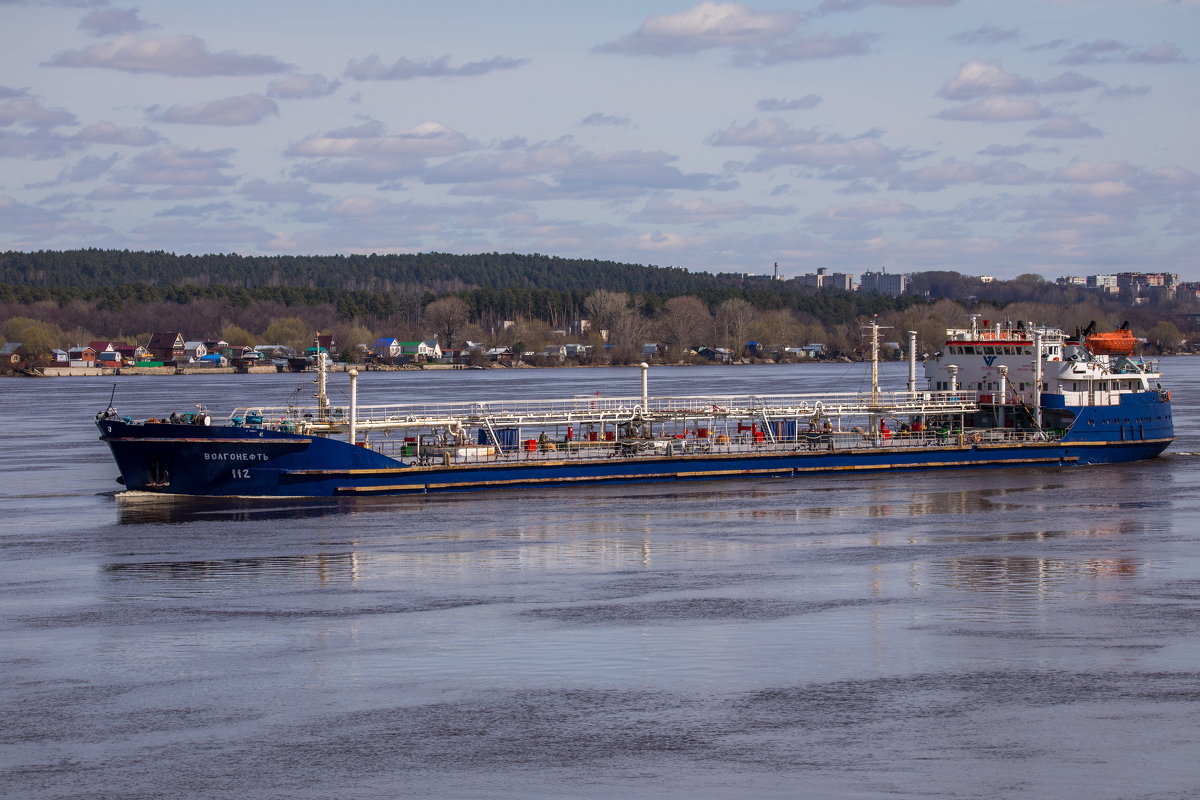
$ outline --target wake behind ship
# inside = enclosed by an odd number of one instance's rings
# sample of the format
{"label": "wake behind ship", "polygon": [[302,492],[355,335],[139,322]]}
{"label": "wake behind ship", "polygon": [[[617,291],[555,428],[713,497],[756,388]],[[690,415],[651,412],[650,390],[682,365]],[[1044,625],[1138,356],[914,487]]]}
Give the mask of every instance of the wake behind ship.
{"label": "wake behind ship", "polygon": [[969,328],[949,330],[942,351],[925,362],[925,386],[917,387],[916,334],[909,332],[909,383],[901,390],[881,391],[878,381],[878,326],[872,325],[871,392],[833,394],[650,396],[645,363],[639,397],[358,406],[355,371],[350,372],[350,405],[334,406],[327,401],[324,353],[319,353],[316,404],[310,407],[240,407],[218,424],[207,412],[136,421],[110,408],[96,416],[102,440],[108,443],[126,489],[169,494],[217,496],[361,496],[594,483],[780,477],[853,471],[1103,464],[1157,457],[1173,440],[1170,393],[1161,387],[1157,362],[1090,349],[1083,336],[1068,337],[1059,329],[1020,322],[991,324],[972,316]]}

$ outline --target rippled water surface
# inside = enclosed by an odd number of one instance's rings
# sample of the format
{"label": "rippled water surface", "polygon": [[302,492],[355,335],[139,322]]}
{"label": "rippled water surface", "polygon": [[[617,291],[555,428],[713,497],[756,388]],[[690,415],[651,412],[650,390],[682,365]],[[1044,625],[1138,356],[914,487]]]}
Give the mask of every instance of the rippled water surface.
{"label": "rippled water surface", "polygon": [[[207,501],[113,495],[115,469],[90,420],[115,388],[109,379],[7,380],[0,389],[0,795],[23,798],[1097,798],[1194,798],[1200,789],[1200,359],[1166,359],[1179,439],[1166,456],[1151,462],[1107,467],[936,472],[538,490],[355,501]],[[360,382],[361,402],[639,393],[636,369],[367,373]],[[244,403],[280,404],[313,388],[296,375],[119,378],[115,398],[122,412],[144,417],[207,403],[219,413]],[[652,394],[852,390],[862,388],[862,365],[652,369]],[[902,384],[904,365],[888,365],[884,376]]]}

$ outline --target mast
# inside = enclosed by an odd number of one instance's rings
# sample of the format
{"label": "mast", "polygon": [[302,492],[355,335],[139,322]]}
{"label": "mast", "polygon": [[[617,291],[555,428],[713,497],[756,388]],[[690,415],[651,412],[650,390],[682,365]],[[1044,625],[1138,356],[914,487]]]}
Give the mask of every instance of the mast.
{"label": "mast", "polygon": [[879,385],[878,374],[878,357],[879,353],[878,340],[879,327],[875,318],[873,317],[870,324],[871,332],[871,405],[874,406],[878,404]]}
{"label": "mast", "polygon": [[916,363],[917,332],[913,331],[908,331],[908,359],[909,363],[908,378],[908,391],[914,398],[917,392],[916,383],[917,380]]}
{"label": "mast", "polygon": [[1039,328],[1033,331],[1034,351],[1034,376],[1033,399],[1035,428],[1040,432],[1042,428],[1042,415],[1041,400],[1043,373],[1042,354],[1042,332]]}
{"label": "mast", "polygon": [[317,364],[317,377],[314,382],[318,385],[315,397],[317,401],[318,419],[323,421],[328,417],[327,374],[326,355],[320,346],[319,335],[314,335],[314,342]]}

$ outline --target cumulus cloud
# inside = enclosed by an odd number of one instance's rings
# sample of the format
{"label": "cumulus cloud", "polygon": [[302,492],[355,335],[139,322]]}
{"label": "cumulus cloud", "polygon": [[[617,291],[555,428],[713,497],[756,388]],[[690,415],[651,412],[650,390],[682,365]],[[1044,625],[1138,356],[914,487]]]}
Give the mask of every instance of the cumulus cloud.
{"label": "cumulus cloud", "polygon": [[393,183],[401,179],[420,175],[425,168],[425,160],[419,156],[410,154],[381,158],[323,159],[296,165],[290,172],[291,176],[316,183],[331,184],[349,183],[382,184]]}
{"label": "cumulus cloud", "polygon": [[129,34],[153,27],[138,17],[139,9],[99,8],[87,14],[79,23],[79,29],[93,36],[106,36],[118,34]]}
{"label": "cumulus cloud", "polygon": [[1069,49],[1059,62],[1069,65],[1098,64],[1124,62],[1156,65],[1163,64],[1184,63],[1190,61],[1175,44],[1166,42],[1140,49],[1134,48],[1116,40],[1108,39],[1078,44]]}
{"label": "cumulus cloud", "polygon": [[0,196],[0,230],[12,232],[26,241],[14,243],[24,249],[32,249],[38,242],[67,236],[80,238],[85,237],[95,237],[111,232],[106,226],[72,219],[59,211],[40,208],[21,202],[10,196]]}
{"label": "cumulus cloud", "polygon": [[1035,128],[1028,131],[1027,135],[1050,138],[1078,138],[1097,137],[1103,135],[1100,130],[1074,117],[1064,115],[1053,118]]}
{"label": "cumulus cloud", "polygon": [[1067,71],[1051,79],[1038,84],[1037,91],[1041,93],[1066,93],[1083,91],[1104,85],[1099,81],[1072,71]]}
{"label": "cumulus cloud", "polygon": [[740,51],[735,54],[735,63],[741,66],[771,66],[785,63],[834,58],[866,54],[870,52],[872,44],[880,37],[876,34],[856,33],[839,36],[823,33],[812,36],[790,40],[758,51]]}
{"label": "cumulus cloud", "polygon": [[993,122],[1026,121],[1045,118],[1051,113],[1036,102],[1031,100],[1019,100],[1006,97],[992,97],[980,101],[940,112],[936,116],[943,119],[962,121]]}
{"label": "cumulus cloud", "polygon": [[130,165],[117,173],[116,178],[120,182],[134,184],[161,184],[171,186],[183,186],[206,187],[231,185],[236,180],[221,171],[230,167],[229,157],[235,152],[231,148],[212,150],[193,149],[188,151],[178,147],[166,146],[143,152],[136,156]]}
{"label": "cumulus cloud", "polygon": [[578,124],[580,126],[623,126],[629,124],[629,118],[611,115],[600,112],[593,112],[582,119]]}
{"label": "cumulus cloud", "polygon": [[415,60],[400,56],[392,65],[385,65],[378,55],[373,54],[360,61],[351,61],[345,71],[345,77],[356,80],[409,80],[418,78],[463,77],[475,77],[495,71],[518,68],[528,63],[528,59],[497,56],[481,61],[469,62],[457,67],[450,66],[450,56],[427,60]]}
{"label": "cumulus cloud", "polygon": [[18,124],[35,128],[47,128],[65,125],[77,124],[77,119],[74,115],[62,108],[47,108],[34,98],[23,96],[17,96],[0,104],[0,128]]}
{"label": "cumulus cloud", "polygon": [[160,111],[155,108],[150,109],[151,117],[156,121],[170,123],[232,126],[255,124],[272,115],[278,115],[278,106],[274,101],[260,94],[253,93],[190,106],[174,106]]}
{"label": "cumulus cloud", "polygon": [[815,108],[823,99],[817,94],[807,94],[800,97],[787,99],[781,98],[765,98],[757,102],[756,107],[761,112],[776,112],[798,110],[804,110]]}
{"label": "cumulus cloud", "polygon": [[705,143],[714,146],[743,146],[765,148],[777,148],[800,144],[816,143],[822,135],[814,129],[794,129],[785,120],[774,118],[764,122],[754,120],[742,126],[732,124],[724,130],[715,133],[706,138]]}
{"label": "cumulus cloud", "polygon": [[159,73],[178,76],[257,75],[287,72],[291,66],[271,56],[245,55],[232,51],[210,52],[205,42],[197,37],[188,35],[158,39],[141,39],[126,35],[112,42],[78,50],[61,51],[43,64],[43,66],[113,69],[137,73]]}
{"label": "cumulus cloud", "polygon": [[761,12],[739,3],[724,3],[707,0],[684,11],[648,17],[637,31],[596,48],[599,52],[662,56],[669,56],[692,53],[711,48],[736,48],[769,43],[791,34],[803,21],[799,15],[791,12]]}
{"label": "cumulus cloud", "polygon": [[1052,173],[1051,178],[1056,181],[1071,183],[1092,183],[1106,181],[1124,181],[1137,171],[1130,165],[1122,162],[1090,162],[1076,162],[1060,168]]}
{"label": "cumulus cloud", "polygon": [[309,136],[288,146],[285,154],[295,157],[318,158],[346,157],[445,156],[458,154],[473,146],[466,136],[437,122],[424,122],[409,130],[398,133],[387,133],[382,124],[374,120],[356,127],[331,131],[322,135]]}
{"label": "cumulus cloud", "polygon": [[942,86],[937,95],[954,100],[965,100],[1002,95],[1031,93],[1034,89],[1033,81],[1008,73],[997,64],[974,60],[962,65],[957,75]]}
{"label": "cumulus cloud", "polygon": [[78,142],[92,144],[104,144],[140,147],[155,144],[162,140],[161,135],[145,127],[137,128],[120,128],[111,122],[103,121],[93,125],[87,126],[76,133],[71,138]]}
{"label": "cumulus cloud", "polygon": [[1135,50],[1129,54],[1129,61],[1135,63],[1165,64],[1174,63],[1180,63],[1188,61],[1183,55],[1179,48],[1172,44],[1165,42],[1140,50]]}
{"label": "cumulus cloud", "polygon": [[106,158],[93,155],[86,155],[74,164],[64,167],[55,182],[59,184],[92,180],[107,172],[118,161],[118,156],[114,154]]}
{"label": "cumulus cloud", "polygon": [[1005,160],[998,160],[982,165],[952,160],[940,164],[921,168],[896,175],[891,181],[889,188],[917,192],[937,191],[952,185],[974,183],[993,185],[1026,185],[1043,182],[1044,175],[1016,162]]}
{"label": "cumulus cloud", "polygon": [[61,157],[75,145],[64,137],[41,129],[20,133],[16,133],[0,130],[0,158],[21,158],[44,159]]}
{"label": "cumulus cloud", "polygon": [[1018,28],[1003,28],[990,24],[984,24],[978,28],[962,32],[949,37],[948,40],[957,43],[970,45],[989,44],[998,44],[1017,40],[1022,37]]}
{"label": "cumulus cloud", "polygon": [[658,151],[628,151],[601,153],[584,150],[568,137],[548,142],[511,141],[492,151],[452,159],[430,168],[423,177],[427,183],[458,183],[451,191],[456,194],[500,196],[525,200],[637,196],[648,192],[673,189],[726,190],[736,187],[736,182],[708,173],[685,172],[674,165],[678,157]]}
{"label": "cumulus cloud", "polygon": [[329,95],[336,91],[342,83],[338,80],[328,78],[319,74],[293,74],[269,82],[267,96],[278,99],[311,99]]}

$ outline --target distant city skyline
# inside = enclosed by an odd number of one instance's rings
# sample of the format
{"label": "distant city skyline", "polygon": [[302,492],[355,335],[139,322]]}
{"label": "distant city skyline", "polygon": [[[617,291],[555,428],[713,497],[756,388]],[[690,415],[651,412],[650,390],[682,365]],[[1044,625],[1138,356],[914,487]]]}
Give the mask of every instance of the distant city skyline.
{"label": "distant city skyline", "polygon": [[976,0],[818,0],[808,3],[654,2],[492,4],[469,0],[427,4],[278,2],[184,4],[151,0],[136,7],[70,0],[0,1],[0,250],[107,248],[252,255],[417,252],[517,252],[682,267],[695,271],[779,274],[948,271],[997,277],[1172,273],[1199,282],[1200,157],[1193,141],[1200,109],[1199,0]]}

